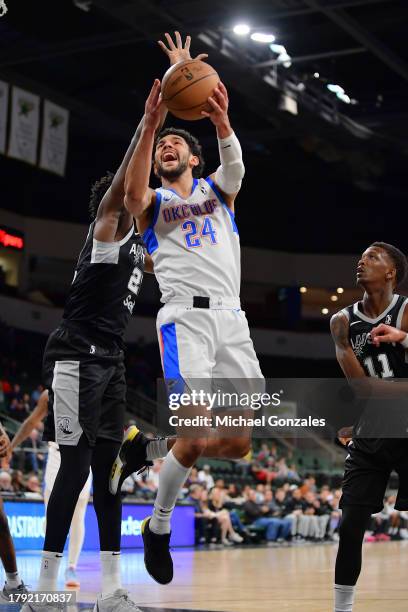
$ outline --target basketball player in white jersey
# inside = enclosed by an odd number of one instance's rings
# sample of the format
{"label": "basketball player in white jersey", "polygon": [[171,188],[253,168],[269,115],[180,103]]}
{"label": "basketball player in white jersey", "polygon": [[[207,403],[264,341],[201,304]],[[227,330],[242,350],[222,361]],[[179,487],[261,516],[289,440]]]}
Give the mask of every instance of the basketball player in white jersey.
{"label": "basketball player in white jersey", "polygon": [[[92,477],[90,472],[89,476],[79,496],[72,520],[70,531],[68,555],[68,565],[65,574],[65,584],[69,587],[80,587],[80,582],[76,574],[76,568],[84,540],[85,532],[85,515],[90,495]],[[30,415],[21,425],[10,444],[8,455],[10,456],[30,434],[32,430],[38,428],[39,425],[48,414],[48,390],[45,390],[41,395],[36,407]],[[48,442],[48,456],[44,478],[45,485],[44,494],[44,503],[46,509],[60,465],[61,461],[58,445],[54,442]]]}
{"label": "basketball player in white jersey", "polygon": [[[236,196],[245,172],[240,144],[230,125],[228,114],[228,96],[225,86],[220,83],[209,100],[213,112],[202,115],[210,118],[216,129],[221,163],[216,172],[202,178],[203,162],[199,142],[187,131],[168,128],[154,138],[160,119],[160,82],[156,79],[146,103],[144,123],[140,138],[127,169],[125,181],[125,205],[136,219],[148,251],[152,258],[164,305],[158,313],[157,328],[165,380],[180,381],[191,389],[191,381],[218,379],[263,379],[250,336],[245,314],[240,308],[240,248],[238,231],[234,217]],[[169,583],[173,576],[173,565],[169,550],[170,520],[179,492],[196,460],[202,455],[239,458],[246,455],[250,446],[250,431],[233,438],[179,437],[166,457],[160,475],[159,487],[152,516],[145,520],[142,529],[145,548],[145,564],[150,575],[161,584]],[[148,185],[153,157],[155,175],[161,179],[162,187],[153,191]]]}

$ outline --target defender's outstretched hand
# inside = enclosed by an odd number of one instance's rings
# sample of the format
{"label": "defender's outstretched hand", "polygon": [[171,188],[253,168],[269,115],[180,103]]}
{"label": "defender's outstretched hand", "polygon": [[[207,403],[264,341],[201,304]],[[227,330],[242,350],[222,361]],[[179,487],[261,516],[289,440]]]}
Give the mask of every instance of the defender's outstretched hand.
{"label": "defender's outstretched hand", "polygon": [[220,81],[214,91],[213,96],[209,97],[208,101],[213,110],[211,112],[201,111],[202,116],[209,118],[215,126],[226,125],[224,124],[229,123],[228,114],[229,101],[227,89],[223,83]]}
{"label": "defender's outstretched hand", "polygon": [[[167,40],[168,48],[163,41],[159,40],[158,43],[161,48],[169,58],[171,66],[181,61],[192,59],[190,53],[191,37],[187,35],[184,45],[183,44],[180,33],[176,31],[174,32],[176,44],[174,43],[170,34],[166,32],[165,36]],[[202,53],[193,58],[196,60],[203,60],[207,58],[209,54]]]}
{"label": "defender's outstretched hand", "polygon": [[155,132],[157,130],[161,122],[162,110],[163,105],[160,91],[161,89],[161,84],[159,80],[155,78],[155,80],[145,104],[144,127],[152,128]]}
{"label": "defender's outstretched hand", "polygon": [[391,326],[385,324],[381,324],[374,328],[373,328],[370,335],[373,343],[376,347],[379,347],[381,343],[399,343],[404,341],[407,336],[407,333],[401,330]]}

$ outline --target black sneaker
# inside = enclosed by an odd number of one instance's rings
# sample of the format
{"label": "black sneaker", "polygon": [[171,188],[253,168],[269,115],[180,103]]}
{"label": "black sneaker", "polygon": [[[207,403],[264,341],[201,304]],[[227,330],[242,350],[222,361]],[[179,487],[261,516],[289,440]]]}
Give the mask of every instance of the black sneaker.
{"label": "black sneaker", "polygon": [[111,494],[115,495],[120,492],[123,481],[134,472],[141,472],[153,465],[153,461],[148,461],[146,455],[146,451],[149,440],[136,426],[131,426],[126,430],[123,441],[116,459],[112,467],[111,475],[109,481],[109,489]]}
{"label": "black sneaker", "polygon": [[153,533],[149,528],[149,524],[151,517],[149,516],[142,522],[141,530],[144,543],[144,559],[146,570],[153,579],[160,584],[164,585],[170,583],[173,578],[173,562],[170,553],[169,547],[171,533],[161,535]]}

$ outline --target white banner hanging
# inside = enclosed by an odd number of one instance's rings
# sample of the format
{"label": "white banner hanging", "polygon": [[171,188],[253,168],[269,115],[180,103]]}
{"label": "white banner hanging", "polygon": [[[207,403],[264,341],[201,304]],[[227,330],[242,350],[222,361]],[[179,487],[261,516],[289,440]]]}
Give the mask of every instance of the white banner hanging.
{"label": "white banner hanging", "polygon": [[5,153],[6,147],[7,125],[8,108],[9,90],[9,86],[7,82],[0,81],[0,153]]}
{"label": "white banner hanging", "polygon": [[62,176],[64,176],[68,144],[68,133],[69,111],[45,99],[43,113],[43,129],[40,159],[40,167]]}
{"label": "white banner hanging", "polygon": [[12,109],[10,139],[8,153],[9,156],[25,161],[31,164],[35,164],[37,159],[37,154],[39,123],[39,115],[40,97],[17,87],[12,87]]}

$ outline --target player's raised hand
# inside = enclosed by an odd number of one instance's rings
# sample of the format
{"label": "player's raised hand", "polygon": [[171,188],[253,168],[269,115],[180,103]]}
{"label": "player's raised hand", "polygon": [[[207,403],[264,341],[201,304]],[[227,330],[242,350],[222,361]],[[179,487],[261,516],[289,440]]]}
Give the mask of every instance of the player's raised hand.
{"label": "player's raised hand", "polygon": [[159,80],[155,78],[155,80],[145,104],[144,127],[151,128],[149,129],[157,130],[160,124],[161,119],[162,115],[162,100],[160,90],[161,92],[161,84]]}
{"label": "player's raised hand", "polygon": [[377,347],[379,347],[381,343],[397,343],[401,342],[406,338],[407,334],[403,331],[394,327],[385,324],[381,324],[376,327],[372,329],[371,334],[370,332],[372,343]]}
{"label": "player's raised hand", "polygon": [[[184,45],[179,32],[175,31],[174,35],[175,39],[175,43],[170,34],[166,32],[165,36],[168,46],[163,41],[159,40],[158,43],[161,48],[166,54],[170,61],[170,65],[173,65],[181,61],[192,59],[190,53],[191,37],[187,35]],[[194,59],[199,60],[203,60],[207,58],[208,54],[203,53],[196,56]]]}
{"label": "player's raised hand", "polygon": [[229,122],[228,115],[229,101],[227,89],[223,83],[219,82],[212,96],[208,98],[208,103],[212,108],[212,112],[201,111],[202,116],[209,118],[215,126],[224,125]]}

